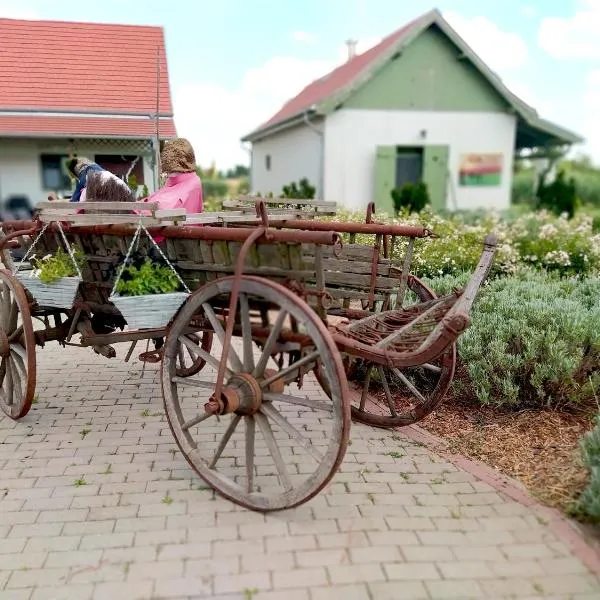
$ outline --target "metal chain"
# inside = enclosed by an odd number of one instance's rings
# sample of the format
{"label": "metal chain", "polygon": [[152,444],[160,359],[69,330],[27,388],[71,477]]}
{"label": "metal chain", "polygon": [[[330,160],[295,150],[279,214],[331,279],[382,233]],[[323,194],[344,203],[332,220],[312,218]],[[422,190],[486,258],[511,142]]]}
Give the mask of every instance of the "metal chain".
{"label": "metal chain", "polygon": [[115,293],[117,285],[121,278],[124,269],[130,257],[132,251],[139,238],[141,231],[145,233],[151,242],[158,251],[160,255],[168,267],[173,271],[180,283],[187,293],[191,293],[189,288],[166,256],[156,242],[149,233],[146,228],[140,220],[139,224],[136,230],[135,234],[129,247],[124,261],[121,266],[118,272],[111,293],[111,297]]}
{"label": "metal chain", "polygon": [[117,276],[115,280],[111,291],[110,296],[113,296],[116,290],[119,281],[129,259],[136,242],[139,237],[141,229],[141,221],[140,224],[137,228],[131,243],[129,247],[124,261],[119,268],[117,272]]}
{"label": "metal chain", "polygon": [[60,222],[56,221],[57,225],[62,238],[76,271],[79,278],[83,280],[82,274],[78,264],[75,258],[72,248],[67,239],[62,226]]}
{"label": "metal chain", "polygon": [[50,224],[48,221],[43,227],[40,231],[15,269],[13,269],[13,275],[16,275],[27,260],[31,253]]}
{"label": "metal chain", "polygon": [[167,257],[157,243],[152,237],[144,225],[140,221],[140,226],[150,240],[151,242],[158,251],[160,255],[170,269],[172,270],[187,293],[192,293],[188,287],[185,282],[181,277]]}

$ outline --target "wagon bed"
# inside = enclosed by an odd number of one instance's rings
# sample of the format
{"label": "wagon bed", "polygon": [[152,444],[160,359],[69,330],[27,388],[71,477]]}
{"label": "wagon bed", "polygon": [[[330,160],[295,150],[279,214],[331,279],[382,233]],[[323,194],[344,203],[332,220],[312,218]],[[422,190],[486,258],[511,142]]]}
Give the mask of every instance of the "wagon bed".
{"label": "wagon bed", "polygon": [[[426,228],[375,224],[370,210],[363,225],[287,218],[273,220],[259,201],[255,216],[259,224],[161,225],[148,224],[149,235],[161,237],[160,250],[192,292],[166,327],[131,330],[110,299],[115,277],[138,230],[139,218],[106,225],[84,224],[77,214],[43,212],[39,221],[4,223],[0,251],[16,240],[24,249],[35,240],[40,254],[51,253],[66,244],[80,246],[85,256],[81,285],[73,305],[63,310],[39,305],[10,270],[0,271],[0,349],[1,407],[13,419],[23,418],[30,408],[35,388],[35,348],[51,341],[72,345],[75,333],[81,336],[78,343],[108,357],[116,356],[115,344],[128,342],[127,361],[139,341],[164,338],[164,347],[153,355],[159,359],[166,416],[178,446],[194,470],[223,495],[256,511],[290,508],[308,500],[326,485],[343,459],[348,440],[351,415],[358,420],[380,426],[406,425],[420,420],[442,400],[454,373],[456,339],[468,327],[470,307],[493,262],[495,239],[487,237],[479,263],[465,290],[440,298],[409,272],[415,240],[433,236]],[[341,243],[341,234],[369,233],[374,244]],[[139,251],[149,253],[154,242],[140,238]],[[405,253],[400,261],[391,258],[398,243]],[[97,323],[125,327],[120,330],[98,330]],[[32,318],[44,325],[34,330]],[[396,394],[394,384],[405,390]]]}

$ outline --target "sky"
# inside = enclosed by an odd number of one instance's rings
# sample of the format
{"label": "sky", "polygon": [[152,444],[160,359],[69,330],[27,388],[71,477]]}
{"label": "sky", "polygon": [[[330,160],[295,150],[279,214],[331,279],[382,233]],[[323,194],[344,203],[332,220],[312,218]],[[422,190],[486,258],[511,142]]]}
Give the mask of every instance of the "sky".
{"label": "sky", "polygon": [[104,0],[94,3],[63,0],[0,0],[1,17],[85,21],[163,26],[165,33],[170,84],[178,135],[190,138],[202,167],[215,163],[219,170],[250,162],[247,145],[241,145],[240,138],[267,120],[307,84],[320,77],[345,60],[347,38],[358,40],[358,53],[365,50],[412,19],[436,7],[460,35],[517,96],[535,108],[541,116],[581,135],[587,141],[574,151],[587,153],[600,165],[600,0],[505,0],[496,3],[471,0],[437,0],[436,4],[423,0],[263,0],[175,0]]}

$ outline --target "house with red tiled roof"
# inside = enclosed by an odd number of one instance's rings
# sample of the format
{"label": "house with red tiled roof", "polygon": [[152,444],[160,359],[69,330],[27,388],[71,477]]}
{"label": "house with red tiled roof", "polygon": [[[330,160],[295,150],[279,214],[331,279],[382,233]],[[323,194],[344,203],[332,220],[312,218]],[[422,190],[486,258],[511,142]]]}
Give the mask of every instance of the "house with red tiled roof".
{"label": "house with red tiled roof", "polygon": [[158,180],[155,165],[158,141],[175,136],[163,29],[158,27],[68,22],[0,19],[0,180],[0,199],[5,202],[12,197],[27,197],[32,205],[46,198],[50,191],[69,196],[72,185],[63,167],[67,156],[77,155],[90,158],[120,176],[134,173],[140,186],[145,184],[151,192]]}
{"label": "house with red tiled roof", "polygon": [[469,209],[484,207],[507,208],[510,202],[514,156],[524,150],[572,145],[584,141],[579,136],[539,117],[536,111],[509,91],[498,76],[493,73],[442,17],[437,9],[421,16],[385,38],[376,46],[361,54],[349,53],[347,62],[309,85],[287,103],[272,117],[241,140],[251,143],[251,184],[253,192],[279,194],[283,186],[304,177],[317,187],[317,196],[351,209],[360,209],[373,199],[379,212],[392,212],[393,206],[390,191],[407,183],[426,182],[434,208]]}

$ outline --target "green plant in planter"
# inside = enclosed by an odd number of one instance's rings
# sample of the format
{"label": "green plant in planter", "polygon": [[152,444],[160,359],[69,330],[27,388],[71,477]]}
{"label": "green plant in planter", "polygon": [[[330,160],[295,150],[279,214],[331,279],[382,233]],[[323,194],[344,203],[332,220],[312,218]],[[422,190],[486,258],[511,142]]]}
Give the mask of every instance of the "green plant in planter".
{"label": "green plant in planter", "polygon": [[124,268],[119,281],[116,287],[116,292],[121,296],[137,296],[170,293],[178,291],[181,286],[179,280],[174,272],[168,266],[155,263],[150,258],[146,258],[138,264],[130,265]]}
{"label": "green plant in planter", "polygon": [[[60,248],[55,253],[47,255],[40,259],[33,256],[30,261],[34,269],[33,276],[43,282],[49,284],[65,277],[76,277],[78,273],[68,252]],[[85,257],[83,250],[75,245],[72,249],[75,260],[80,270],[83,268]]]}

